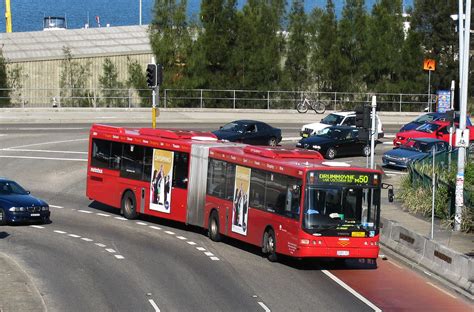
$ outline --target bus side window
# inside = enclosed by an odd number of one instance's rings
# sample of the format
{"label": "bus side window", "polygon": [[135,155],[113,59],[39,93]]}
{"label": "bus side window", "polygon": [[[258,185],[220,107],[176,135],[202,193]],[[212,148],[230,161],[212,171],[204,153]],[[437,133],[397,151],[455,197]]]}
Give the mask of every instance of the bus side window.
{"label": "bus side window", "polygon": [[111,143],[112,142],[98,139],[93,139],[92,145],[92,149],[91,166],[95,167],[104,168],[108,168],[109,164],[110,152],[111,147]]}
{"label": "bus side window", "polygon": [[110,157],[109,168],[113,170],[120,170],[122,155],[123,144],[119,142],[112,142],[111,153]]}
{"label": "bus side window", "polygon": [[210,158],[208,168],[207,193],[207,194],[213,196],[220,198],[224,198],[225,192],[225,179],[227,163],[223,161]]}
{"label": "bus side window", "polygon": [[235,174],[236,168],[235,164],[233,164],[227,163],[226,177],[226,181],[225,194],[224,196],[226,200],[233,200],[234,196],[235,178]]}
{"label": "bus side window", "polygon": [[153,158],[153,148],[147,147],[145,147],[144,154],[144,160],[143,171],[142,180],[145,181],[151,181],[152,164]]}
{"label": "bus side window", "polygon": [[142,179],[144,152],[144,147],[132,144],[125,144],[123,150],[123,159],[122,157],[120,176],[126,178],[138,180]]}
{"label": "bus side window", "polygon": [[260,209],[264,209],[265,197],[265,186],[266,174],[264,171],[257,169],[252,169],[251,172],[250,191],[249,202],[249,206],[253,208]]}
{"label": "bus side window", "polygon": [[274,173],[268,173],[267,175],[266,192],[265,203],[267,210],[274,211],[281,215],[286,215],[285,208],[287,192],[287,178],[286,176]]}
{"label": "bus side window", "polygon": [[173,175],[172,186],[183,189],[187,189],[188,177],[188,166],[189,154],[182,152],[174,152]]}

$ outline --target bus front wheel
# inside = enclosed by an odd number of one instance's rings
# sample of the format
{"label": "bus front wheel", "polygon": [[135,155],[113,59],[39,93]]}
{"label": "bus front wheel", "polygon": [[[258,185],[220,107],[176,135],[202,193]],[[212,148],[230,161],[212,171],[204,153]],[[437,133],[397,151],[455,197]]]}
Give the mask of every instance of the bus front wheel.
{"label": "bus front wheel", "polygon": [[208,235],[211,240],[217,242],[221,241],[221,236],[219,232],[219,228],[218,213],[217,215],[216,211],[213,211],[210,216],[209,218],[208,231]]}
{"label": "bus front wheel", "polygon": [[136,219],[137,215],[136,210],[136,199],[134,193],[131,191],[126,191],[122,198],[121,207],[122,212],[125,218],[130,219]]}
{"label": "bus front wheel", "polygon": [[265,254],[267,254],[268,259],[272,262],[276,262],[278,259],[276,251],[276,242],[275,235],[273,229],[268,229],[264,234],[263,243],[263,247],[262,249]]}

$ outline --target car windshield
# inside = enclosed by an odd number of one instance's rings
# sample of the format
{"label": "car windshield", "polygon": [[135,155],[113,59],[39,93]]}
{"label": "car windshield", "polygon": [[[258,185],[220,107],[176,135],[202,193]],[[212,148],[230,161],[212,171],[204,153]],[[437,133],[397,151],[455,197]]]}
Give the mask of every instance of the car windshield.
{"label": "car windshield", "polygon": [[243,131],[244,127],[244,125],[242,124],[234,123],[232,122],[225,125],[221,128],[221,130],[228,131],[239,132]]}
{"label": "car windshield", "polygon": [[303,228],[313,233],[322,230],[344,228],[356,228],[368,230],[375,230],[380,198],[380,190],[360,187],[343,187],[327,189],[317,187],[317,186],[310,185],[306,187],[305,196],[303,223]]}
{"label": "car windshield", "polygon": [[330,138],[336,139],[343,138],[345,133],[346,132],[341,129],[335,128],[329,127],[331,128],[326,128],[321,130],[318,134],[317,136],[325,137]]}
{"label": "car windshield", "polygon": [[439,129],[440,127],[440,125],[428,123],[426,124],[424,124],[416,128],[417,132],[418,131],[429,133],[432,133]]}
{"label": "car windshield", "polygon": [[423,115],[414,120],[415,123],[425,123],[430,122],[434,120],[439,119],[433,114],[426,114],[424,115]]}
{"label": "car windshield", "polygon": [[16,183],[12,181],[1,181],[0,184],[0,195],[27,195],[28,193],[21,186]]}
{"label": "car windshield", "polygon": [[410,140],[405,144],[401,146],[401,148],[413,150],[418,151],[423,153],[427,153],[431,151],[433,145],[429,143],[420,141]]}
{"label": "car windshield", "polygon": [[321,122],[321,123],[331,125],[339,125],[342,121],[344,117],[339,115],[333,114],[329,114],[329,115],[322,119]]}

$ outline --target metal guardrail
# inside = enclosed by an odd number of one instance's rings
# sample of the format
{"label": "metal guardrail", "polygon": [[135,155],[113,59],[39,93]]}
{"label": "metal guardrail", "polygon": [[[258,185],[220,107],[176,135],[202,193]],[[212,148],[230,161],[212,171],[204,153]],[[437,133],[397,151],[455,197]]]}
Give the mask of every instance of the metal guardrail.
{"label": "metal guardrail", "polygon": [[[188,89],[165,89],[160,91],[160,107],[169,108],[224,108],[239,109],[243,108],[266,109],[294,109],[297,103],[305,97],[311,100],[317,100],[323,102],[329,110],[351,110],[362,104],[370,102],[372,95],[376,95],[379,111],[412,112],[423,112],[431,104],[435,103],[436,96],[423,94],[368,93],[322,92],[278,91],[234,90]],[[21,108],[38,107],[150,107],[152,92],[148,89],[141,90],[129,89],[102,89],[98,88],[82,89],[22,89],[0,89],[0,107],[17,107]]]}

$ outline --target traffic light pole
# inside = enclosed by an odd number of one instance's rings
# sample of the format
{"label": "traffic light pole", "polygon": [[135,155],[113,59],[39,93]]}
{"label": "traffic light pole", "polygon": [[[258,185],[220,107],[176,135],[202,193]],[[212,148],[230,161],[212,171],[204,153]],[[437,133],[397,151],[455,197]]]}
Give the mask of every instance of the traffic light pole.
{"label": "traffic light pole", "polygon": [[370,168],[374,170],[374,164],[375,158],[374,160],[375,142],[375,137],[377,132],[376,125],[376,96],[372,96],[372,101],[371,106],[372,110],[371,115],[371,146],[370,153],[371,157],[370,162]]}
{"label": "traffic light pole", "polygon": [[153,88],[152,91],[152,128],[155,129],[156,127],[156,93],[156,88]]}

